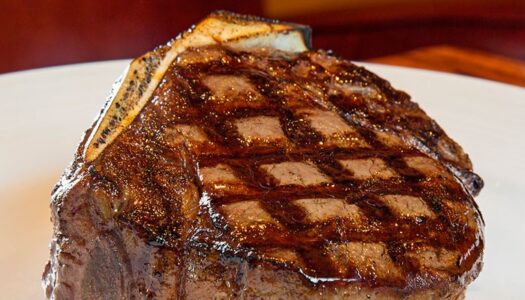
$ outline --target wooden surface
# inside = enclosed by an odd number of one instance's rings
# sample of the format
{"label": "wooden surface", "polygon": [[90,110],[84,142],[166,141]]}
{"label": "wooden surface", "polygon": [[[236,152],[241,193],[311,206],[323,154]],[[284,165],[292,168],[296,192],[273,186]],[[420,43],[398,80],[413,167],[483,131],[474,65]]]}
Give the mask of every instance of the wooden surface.
{"label": "wooden surface", "polygon": [[393,65],[435,70],[465,75],[487,79],[525,87],[525,61],[516,60],[481,51],[447,46],[435,46],[433,47],[422,48],[389,56],[382,57],[369,60],[371,62]]}

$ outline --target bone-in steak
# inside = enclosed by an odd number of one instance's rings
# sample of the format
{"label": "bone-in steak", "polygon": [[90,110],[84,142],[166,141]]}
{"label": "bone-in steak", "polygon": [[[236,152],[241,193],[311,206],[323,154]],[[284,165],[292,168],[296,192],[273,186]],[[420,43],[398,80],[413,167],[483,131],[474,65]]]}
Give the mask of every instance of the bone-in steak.
{"label": "bone-in steak", "polygon": [[483,247],[482,219],[473,198],[483,186],[466,154],[408,96],[374,74],[326,51],[308,50],[308,31],[305,27],[218,12],[181,37],[134,61],[125,77],[119,83],[99,119],[87,133],[74,159],[55,189],[52,201],[54,229],[50,261],[43,275],[47,298],[59,299],[454,299],[459,299],[480,270]]}

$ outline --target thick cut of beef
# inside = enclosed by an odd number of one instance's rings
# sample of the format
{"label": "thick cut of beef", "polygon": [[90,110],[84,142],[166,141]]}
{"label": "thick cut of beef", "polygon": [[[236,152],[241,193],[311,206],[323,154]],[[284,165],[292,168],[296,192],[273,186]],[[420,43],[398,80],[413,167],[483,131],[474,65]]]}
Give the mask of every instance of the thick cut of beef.
{"label": "thick cut of beef", "polygon": [[58,299],[458,299],[482,268],[483,222],[473,198],[483,185],[465,152],[403,92],[393,89],[386,80],[331,53],[309,48],[309,28],[218,11],[173,41],[133,61],[124,77],[118,81],[108,102],[95,124],[87,131],[73,161],[54,190],[51,204],[54,227],[50,259],[43,275],[47,298]]}

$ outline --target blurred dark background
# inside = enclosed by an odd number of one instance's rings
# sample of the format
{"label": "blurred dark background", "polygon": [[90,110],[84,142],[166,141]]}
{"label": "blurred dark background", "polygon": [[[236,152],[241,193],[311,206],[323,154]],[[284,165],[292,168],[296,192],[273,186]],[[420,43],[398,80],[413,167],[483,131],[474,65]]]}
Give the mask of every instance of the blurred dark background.
{"label": "blurred dark background", "polygon": [[54,65],[101,60],[135,57],[174,37],[213,10],[222,9],[309,24],[313,29],[314,47],[330,49],[353,60],[362,60],[386,56],[417,48],[435,45],[455,46],[483,51],[518,60],[525,60],[525,0],[454,0],[352,0],[303,0],[203,1],[199,0],[179,1],[150,0],[132,1],[127,0],[91,1],[44,0],[40,1],[18,0],[0,0],[0,73]]}

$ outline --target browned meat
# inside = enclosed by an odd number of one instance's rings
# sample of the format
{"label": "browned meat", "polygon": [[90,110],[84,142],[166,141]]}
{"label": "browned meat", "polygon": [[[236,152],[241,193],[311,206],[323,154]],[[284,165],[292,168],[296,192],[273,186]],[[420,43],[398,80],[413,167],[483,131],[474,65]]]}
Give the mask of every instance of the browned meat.
{"label": "browned meat", "polygon": [[[134,117],[126,110],[141,102],[130,94],[123,103],[116,97],[81,143],[74,162],[67,170],[54,191],[52,203],[54,230],[50,260],[44,275],[47,297],[57,299],[380,299],[461,299],[468,285],[480,272],[483,247],[482,219],[473,198],[483,183],[472,171],[471,162],[458,145],[403,92],[396,90],[386,81],[366,70],[325,51],[289,51],[260,47],[245,49],[221,43],[184,49],[157,79],[159,83]],[[155,57],[167,57],[169,52],[165,47],[152,52],[146,66],[160,66]],[[142,86],[140,94],[146,93],[148,80],[156,80],[154,75],[124,87]],[[250,19],[218,13],[212,17],[242,20]],[[114,120],[104,121],[115,112]]]}

